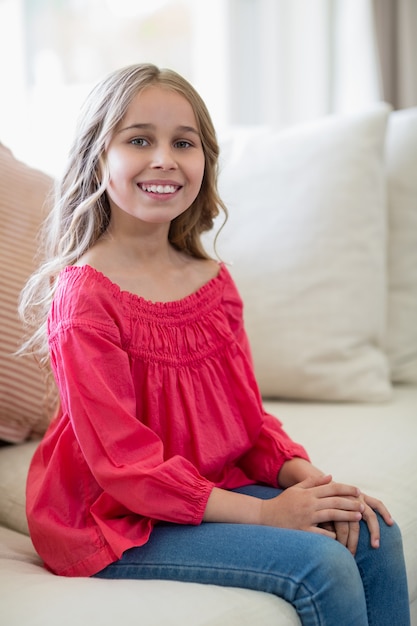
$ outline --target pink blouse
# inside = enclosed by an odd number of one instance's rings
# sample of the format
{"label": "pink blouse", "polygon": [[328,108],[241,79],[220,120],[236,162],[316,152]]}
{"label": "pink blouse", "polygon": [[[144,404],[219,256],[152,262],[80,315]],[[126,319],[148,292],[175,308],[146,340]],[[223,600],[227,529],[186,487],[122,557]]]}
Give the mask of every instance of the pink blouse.
{"label": "pink blouse", "polygon": [[278,472],[285,461],[296,456],[308,458],[305,450],[286,435],[277,419],[265,413],[256,381],[242,318],[242,302],[226,266],[220,265],[218,275],[193,294],[175,302],[153,303],[119,288],[105,276],[89,266],[66,268],[61,274],[48,322],[48,330],[52,365],[60,393],[61,407],[35,454],[29,473],[27,487],[27,513],[32,542],[48,568],[57,574],[71,576],[90,576],[119,558],[125,550],[145,543],[158,520],[184,524],[200,524],[213,486],[229,489],[258,482],[276,486]]}

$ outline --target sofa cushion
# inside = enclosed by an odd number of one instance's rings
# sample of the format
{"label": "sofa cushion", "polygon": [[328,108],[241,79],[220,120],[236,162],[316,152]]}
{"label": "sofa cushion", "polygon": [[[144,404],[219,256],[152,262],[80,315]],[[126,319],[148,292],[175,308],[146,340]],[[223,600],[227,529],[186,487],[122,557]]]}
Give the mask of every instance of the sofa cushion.
{"label": "sofa cushion", "polygon": [[239,588],[161,580],[107,580],[103,579],[55,576],[43,567],[33,548],[29,538],[0,527],[0,623],[4,626],[85,626],[89,625],[112,626],[116,623],[125,626],[253,626],[269,626],[277,622],[280,626],[300,626],[300,622],[293,607],[284,600],[269,593]]}
{"label": "sofa cushion", "polygon": [[38,444],[34,440],[17,445],[0,446],[0,526],[4,526],[24,534],[29,534],[25,510],[25,495],[26,479],[31,459]]}
{"label": "sofa cushion", "polygon": [[390,117],[388,128],[386,154],[388,189],[389,227],[388,267],[389,275],[388,324],[387,348],[390,361],[392,381],[401,382],[417,382],[417,107],[394,112]]}
{"label": "sofa cushion", "polygon": [[18,161],[7,148],[0,144],[0,304],[1,308],[0,349],[0,439],[12,442],[17,442],[43,433],[48,419],[48,413],[44,399],[44,383],[43,378],[34,360],[28,357],[17,357],[13,355],[22,342],[22,326],[17,315],[17,309],[19,294],[31,272],[35,269],[35,257],[37,249],[37,235],[44,213],[42,212],[46,197],[52,186],[52,181],[50,177]]}
{"label": "sofa cushion", "polygon": [[229,263],[245,303],[246,324],[252,347],[257,375],[263,396],[314,400],[385,401],[391,394],[388,363],[384,348],[386,325],[386,204],[384,158],[384,144],[389,107],[382,104],[360,114],[328,117],[313,123],[284,131],[275,131],[267,128],[241,129],[222,141],[221,194],[229,209],[229,219],[218,241],[218,254]]}
{"label": "sofa cushion", "polygon": [[[151,625],[234,626],[275,624],[292,626],[300,623],[291,606],[270,594],[233,588],[165,581],[122,581],[58,577],[45,570],[28,537],[0,526],[0,623],[10,626],[96,624],[113,626],[115,614],[122,626]],[[287,432],[306,446],[314,463],[326,471],[332,472],[335,479],[360,486],[363,490],[384,501],[401,528],[408,574],[412,619],[412,624],[417,625],[417,518],[412,504],[417,496],[417,483],[414,476],[415,460],[417,387],[396,386],[391,403],[358,405],[322,403],[275,402],[266,404],[266,409],[282,419]],[[0,449],[0,477],[6,476],[13,491],[13,474],[20,463],[26,469],[34,443]],[[5,502],[0,491],[0,513]],[[22,494],[20,471],[18,493]],[[3,473],[10,464],[10,473]]]}

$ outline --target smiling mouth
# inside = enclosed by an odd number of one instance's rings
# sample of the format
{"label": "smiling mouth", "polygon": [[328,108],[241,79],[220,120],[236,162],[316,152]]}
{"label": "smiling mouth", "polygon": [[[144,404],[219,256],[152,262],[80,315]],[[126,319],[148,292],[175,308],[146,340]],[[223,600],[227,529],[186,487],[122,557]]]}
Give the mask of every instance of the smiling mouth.
{"label": "smiling mouth", "polygon": [[155,184],[139,184],[139,188],[143,191],[148,193],[163,194],[171,194],[176,192],[181,187],[168,184],[167,185]]}

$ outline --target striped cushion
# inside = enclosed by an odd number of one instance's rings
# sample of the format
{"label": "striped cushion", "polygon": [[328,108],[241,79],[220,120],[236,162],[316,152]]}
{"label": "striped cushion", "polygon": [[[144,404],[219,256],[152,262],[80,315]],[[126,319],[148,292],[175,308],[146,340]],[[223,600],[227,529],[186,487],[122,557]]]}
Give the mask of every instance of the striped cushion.
{"label": "striped cushion", "polygon": [[17,357],[13,356],[22,339],[22,327],[17,315],[17,304],[20,292],[27,279],[35,267],[34,259],[37,248],[36,236],[44,214],[46,197],[52,186],[52,179],[44,173],[33,169],[15,159],[10,151],[0,144],[0,335],[0,439],[11,442],[18,442],[41,435],[45,430],[48,420],[43,377],[33,359],[29,357]]}

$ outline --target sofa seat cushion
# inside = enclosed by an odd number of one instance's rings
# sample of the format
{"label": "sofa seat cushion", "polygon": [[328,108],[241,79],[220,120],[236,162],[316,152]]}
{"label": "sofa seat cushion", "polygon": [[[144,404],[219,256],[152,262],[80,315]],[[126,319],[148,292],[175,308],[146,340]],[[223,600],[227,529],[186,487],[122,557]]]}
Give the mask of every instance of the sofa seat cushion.
{"label": "sofa seat cushion", "polygon": [[398,385],[394,387],[392,401],[388,403],[372,404],[300,403],[296,402],[266,403],[266,407],[283,421],[287,432],[297,441],[304,444],[314,464],[324,471],[332,474],[335,480],[359,486],[362,491],[382,500],[400,527],[402,533],[411,604],[414,617],[413,625],[417,626],[417,516],[415,504],[417,499],[416,458],[417,426],[417,386]]}
{"label": "sofa seat cushion", "polygon": [[[148,625],[241,626],[247,624],[294,626],[300,623],[292,607],[283,600],[259,592],[183,583],[155,581],[112,581],[93,579],[72,579],[56,577],[44,569],[32,546],[29,537],[9,529],[0,528],[0,623],[10,626],[24,626],[58,624],[68,625],[90,623],[113,626],[115,614],[121,623],[133,626],[140,622]],[[332,473],[335,479],[357,485],[365,492],[383,500],[400,526],[402,532],[409,583],[413,624],[417,626],[417,518],[414,503],[417,499],[417,482],[415,478],[415,452],[417,437],[417,387],[395,386],[392,402],[379,405],[371,404],[352,405],[348,404],[285,402],[266,403],[265,408],[282,419],[288,433],[306,446],[314,463],[324,470]],[[14,510],[14,514],[0,522],[24,530],[26,521],[18,516],[24,516],[24,484],[28,465],[36,444],[30,443],[0,449],[0,511]],[[8,503],[13,498],[14,509]]]}
{"label": "sofa seat cushion", "polygon": [[36,447],[38,444],[35,440],[21,444],[4,446],[0,447],[0,525],[10,528],[24,534],[29,534],[25,511],[25,490],[26,478],[30,462]]}
{"label": "sofa seat cushion", "polygon": [[0,623],[9,626],[57,626],[68,626],[92,624],[99,626],[112,626],[116,623],[131,626],[142,624],[149,626],[244,626],[269,626],[275,622],[283,626],[299,626],[300,622],[292,606],[283,600],[267,593],[233,588],[227,588],[190,583],[151,581],[113,580],[57,577],[45,570],[35,553],[29,538],[8,529],[0,528]]}

